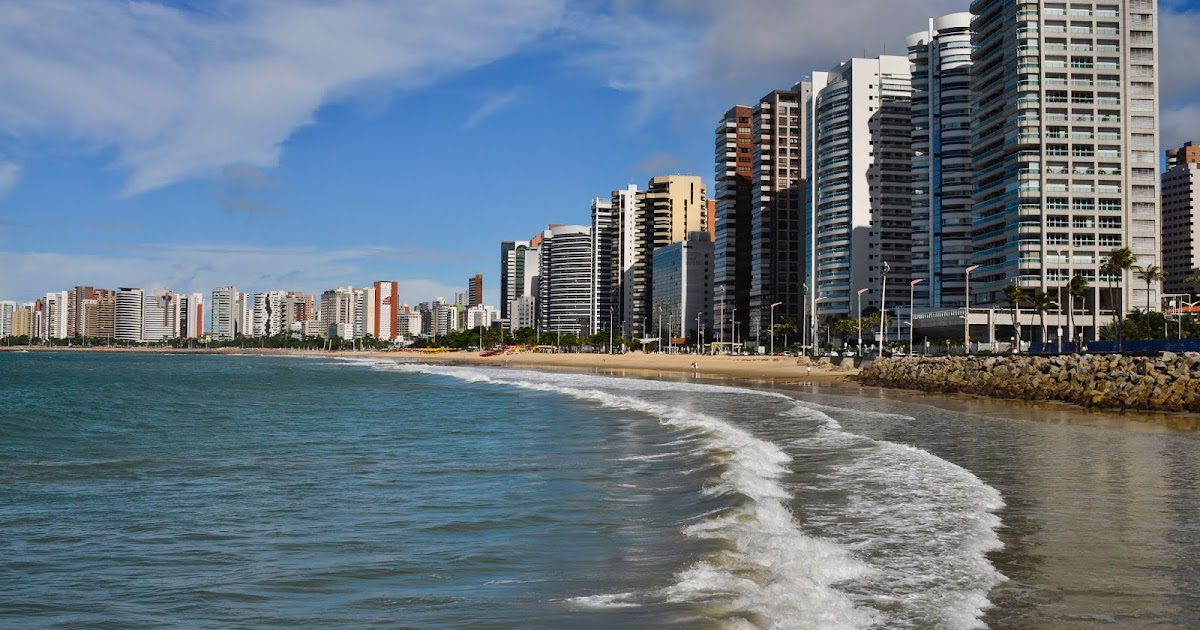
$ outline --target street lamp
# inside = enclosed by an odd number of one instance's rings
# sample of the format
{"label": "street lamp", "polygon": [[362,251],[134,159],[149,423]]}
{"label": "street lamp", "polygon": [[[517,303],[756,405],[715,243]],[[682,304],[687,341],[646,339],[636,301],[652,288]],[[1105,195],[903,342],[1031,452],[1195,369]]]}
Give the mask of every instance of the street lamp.
{"label": "street lamp", "polygon": [[857,291],[857,353],[860,357],[862,354],[862,317],[861,300],[864,293],[869,291],[869,288],[864,288]]}
{"label": "street lamp", "polygon": [[913,315],[915,302],[914,301],[914,287],[925,279],[920,279],[915,279],[910,282],[910,299],[909,322],[909,338],[908,351],[911,356],[913,353]]}
{"label": "street lamp", "polygon": [[[1061,354],[1063,349],[1062,330],[1062,311],[1063,307],[1062,290],[1065,285],[1060,285],[1058,292],[1059,301],[1058,302],[1057,329],[1057,339],[1058,353]],[[1066,259],[1067,269],[1067,284],[1069,284],[1070,275],[1069,260],[1066,247],[1057,249],[1059,256]]]}
{"label": "street lamp", "polygon": [[610,306],[608,309],[610,313],[610,319],[609,323],[610,333],[610,342],[609,355],[613,354],[614,348],[614,307]]}
{"label": "street lamp", "polygon": [[719,329],[718,333],[719,337],[719,347],[723,346],[723,336],[725,323],[724,314],[724,299],[726,291],[724,283],[718,287],[721,291],[721,298],[718,304],[720,311],[718,319],[719,323]]}
{"label": "street lamp", "polygon": [[774,356],[774,340],[775,336],[774,321],[774,311],[776,307],[782,304],[782,302],[775,302],[770,305],[770,330],[769,328],[770,336],[770,354]]}
{"label": "street lamp", "polygon": [[736,346],[737,342],[738,324],[736,317],[737,308],[736,307],[732,309],[731,321],[732,319],[731,336],[731,347]]}
{"label": "street lamp", "polygon": [[886,262],[883,263],[882,278],[881,303],[878,349],[878,356],[882,358],[886,315],[886,285],[887,275],[890,270],[890,265]]}
{"label": "street lamp", "polygon": [[970,273],[981,266],[977,264],[965,269],[965,302],[964,325],[965,354],[970,354],[970,337],[969,333],[970,303],[970,298],[969,283]]}
{"label": "street lamp", "polygon": [[802,321],[800,322],[801,336],[801,351],[808,347],[808,323],[809,319],[808,310],[808,287],[807,283],[803,283],[803,298],[801,306],[802,313]]}
{"label": "street lamp", "polygon": [[814,308],[813,309],[813,325],[814,323],[812,338],[813,352],[814,356],[819,354],[818,349],[819,329],[816,325],[816,304],[826,299],[825,295],[815,298],[813,301]]}
{"label": "street lamp", "polygon": [[700,320],[703,314],[703,313],[698,312],[696,316],[697,325],[696,330],[697,339],[698,343],[697,349],[697,353],[703,353],[703,329],[702,331]]}

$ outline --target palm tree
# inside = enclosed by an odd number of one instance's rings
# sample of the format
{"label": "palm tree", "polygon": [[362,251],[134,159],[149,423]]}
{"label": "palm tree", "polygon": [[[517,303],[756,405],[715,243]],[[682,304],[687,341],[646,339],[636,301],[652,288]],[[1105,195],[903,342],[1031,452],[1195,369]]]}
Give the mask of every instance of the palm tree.
{"label": "palm tree", "polygon": [[1043,348],[1047,343],[1047,339],[1048,335],[1045,320],[1045,314],[1055,303],[1053,295],[1041,290],[1037,290],[1030,300],[1031,307],[1038,313],[1041,330],[1041,337]]}
{"label": "palm tree", "polygon": [[1022,303],[1028,302],[1029,298],[1024,292],[1019,285],[1014,282],[1004,289],[1004,294],[1007,301],[1010,306],[1018,352],[1022,338],[1019,314],[1019,308]]}
{"label": "palm tree", "polygon": [[[1123,247],[1115,250],[1102,262],[1101,271],[1109,276],[1110,288],[1113,283],[1117,283],[1119,289],[1121,281],[1123,283],[1124,274],[1135,266],[1136,259],[1129,247]],[[1124,310],[1120,296],[1120,290],[1113,292],[1113,301],[1118,323],[1118,351],[1123,353],[1123,334]]]}
{"label": "palm tree", "polygon": [[1136,267],[1138,271],[1137,277],[1145,281],[1147,285],[1147,312],[1151,312],[1151,289],[1153,282],[1162,281],[1166,275],[1166,271],[1156,265],[1149,265],[1144,267],[1140,266]]}
{"label": "palm tree", "polygon": [[1071,332],[1072,342],[1074,342],[1074,300],[1078,297],[1085,297],[1087,293],[1091,288],[1086,278],[1079,273],[1072,277],[1068,286],[1069,297],[1071,304],[1068,310],[1068,327]]}
{"label": "palm tree", "polygon": [[797,332],[797,327],[795,321],[791,318],[785,315],[783,315],[775,326],[774,335],[777,336],[782,333],[784,337],[784,348],[787,348],[788,334]]}

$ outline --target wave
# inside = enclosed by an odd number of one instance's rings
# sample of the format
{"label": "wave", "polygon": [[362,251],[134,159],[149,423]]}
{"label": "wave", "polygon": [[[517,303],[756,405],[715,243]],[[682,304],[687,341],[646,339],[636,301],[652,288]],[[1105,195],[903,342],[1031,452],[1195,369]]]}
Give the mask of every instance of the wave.
{"label": "wave", "polygon": [[[652,381],[583,374],[546,373],[509,369],[460,367],[361,360],[379,369],[447,376],[466,381],[557,393],[612,408],[637,412],[673,428],[697,432],[701,453],[717,463],[703,494],[735,498],[735,507],[710,511],[680,525],[686,537],[726,541],[725,550],[706,555],[675,576],[674,583],[655,592],[588,595],[570,600],[582,607],[626,607],[661,601],[717,607],[713,615],[729,627],[815,628],[972,627],[988,605],[987,592],[1004,577],[987,562],[986,554],[1000,546],[994,512],[1004,505],[999,493],[962,468],[919,449],[844,432],[822,405],[800,402],[780,393],[702,384]],[[638,397],[648,392],[687,392],[767,397],[786,400],[779,422],[811,421],[818,430],[782,446],[760,439],[726,419]],[[843,459],[818,478],[796,482],[849,497],[843,504],[805,505],[803,527],[789,507],[804,486],[788,487],[793,462],[785,447],[803,455],[810,449],[841,454]],[[685,454],[675,451],[629,458],[645,462]]]}

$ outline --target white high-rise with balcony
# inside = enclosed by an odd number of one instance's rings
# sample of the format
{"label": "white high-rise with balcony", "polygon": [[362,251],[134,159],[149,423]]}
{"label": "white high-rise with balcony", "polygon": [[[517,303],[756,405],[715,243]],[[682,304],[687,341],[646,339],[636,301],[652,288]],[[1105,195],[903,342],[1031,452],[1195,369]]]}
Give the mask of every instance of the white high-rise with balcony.
{"label": "white high-rise with balcony", "polygon": [[[1004,288],[1014,283],[1028,291],[1058,292],[1073,275],[1083,275],[1094,289],[1087,298],[1086,313],[1110,312],[1114,305],[1108,290],[1100,291],[1102,260],[1119,247],[1130,247],[1139,265],[1161,264],[1159,251],[1158,58],[1157,8],[1154,0],[1061,1],[976,0],[971,4],[973,57],[972,154],[974,177],[974,263],[982,266],[971,276],[972,304],[1005,303]],[[1126,277],[1121,305],[1125,308],[1156,301],[1143,284]],[[1089,338],[1094,338],[1099,316],[1090,322]]]}

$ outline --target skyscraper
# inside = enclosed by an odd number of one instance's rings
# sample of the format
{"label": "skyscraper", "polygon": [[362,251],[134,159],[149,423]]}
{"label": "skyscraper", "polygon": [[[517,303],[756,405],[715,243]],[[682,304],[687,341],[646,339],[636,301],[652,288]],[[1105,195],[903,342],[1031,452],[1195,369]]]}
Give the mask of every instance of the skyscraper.
{"label": "skyscraper", "polygon": [[124,341],[138,342],[142,341],[143,325],[144,292],[139,288],[122,287],[116,291],[115,318],[115,338]]}
{"label": "skyscraper", "polygon": [[[971,278],[972,303],[1004,303],[1003,288],[1014,283],[1028,291],[1057,292],[1074,273],[1085,276],[1096,288],[1087,299],[1089,313],[1112,308],[1107,291],[1100,292],[1098,267],[1105,256],[1119,247],[1130,246],[1140,265],[1159,264],[1158,91],[1157,10],[1155,0],[1128,0],[1124,3],[975,0],[970,7],[973,14],[972,140],[975,264],[982,265]],[[1124,282],[1123,307],[1147,303],[1145,283]]]}
{"label": "skyscraper", "polygon": [[912,277],[923,279],[914,288],[916,306],[930,308],[965,306],[965,269],[972,264],[972,184],[970,159],[970,76],[971,68],[970,13],[955,13],[930,21],[928,30],[911,35],[907,40],[909,60],[912,64]]}
{"label": "skyscraper", "polygon": [[467,301],[467,307],[483,306],[483,295],[484,289],[482,273],[478,273],[468,280]]}
{"label": "skyscraper", "polygon": [[1193,279],[1200,270],[1200,190],[1200,146],[1188,141],[1183,147],[1167,151],[1167,171],[1162,174],[1162,266],[1166,273],[1163,290],[1168,293],[1200,293],[1200,283]]}
{"label": "skyscraper", "polygon": [[739,105],[728,110],[716,130],[715,149],[715,180],[714,311],[715,332],[710,336],[715,340],[729,340],[733,339],[731,322],[737,312],[749,314],[751,278],[751,224],[753,207],[752,172],[754,161],[753,108]]}
{"label": "skyscraper", "polygon": [[621,278],[620,259],[620,216],[614,211],[612,199],[595,198],[591,204],[592,268],[591,332],[608,331],[613,329],[614,322],[620,321],[620,282]]}
{"label": "skyscraper", "polygon": [[705,187],[700,177],[685,175],[656,176],[650,180],[646,191],[637,193],[637,205],[634,222],[635,233],[631,301],[625,305],[629,312],[626,316],[632,320],[633,335],[641,335],[646,332],[644,328],[652,315],[651,294],[653,285],[652,256],[656,249],[686,239],[688,232],[707,231],[707,208]]}
{"label": "skyscraper", "polygon": [[748,312],[738,311],[739,329],[738,338],[756,337],[769,326],[770,305],[780,301],[776,316],[798,317],[802,310],[805,278],[805,208],[806,192],[804,180],[807,149],[805,142],[807,121],[804,115],[804,105],[812,91],[812,82],[801,82],[786,90],[775,90],[761,98],[754,109],[752,124],[753,141],[751,235],[751,281]]}
{"label": "skyscraper", "polygon": [[591,306],[592,241],[590,228],[586,226],[556,226],[543,231],[540,279],[541,293],[539,303],[541,330],[547,332],[580,333],[587,334],[590,328]]}
{"label": "skyscraper", "polygon": [[911,269],[911,77],[907,57],[881,56],[875,59],[849,59],[830,71],[815,73],[809,108],[814,114],[810,129],[812,221],[810,229],[814,236],[815,284],[810,282],[810,299],[815,308],[814,320],[829,315],[848,317],[857,314],[857,291],[864,288],[875,289],[864,305],[879,307],[885,262],[890,282],[907,283]]}

